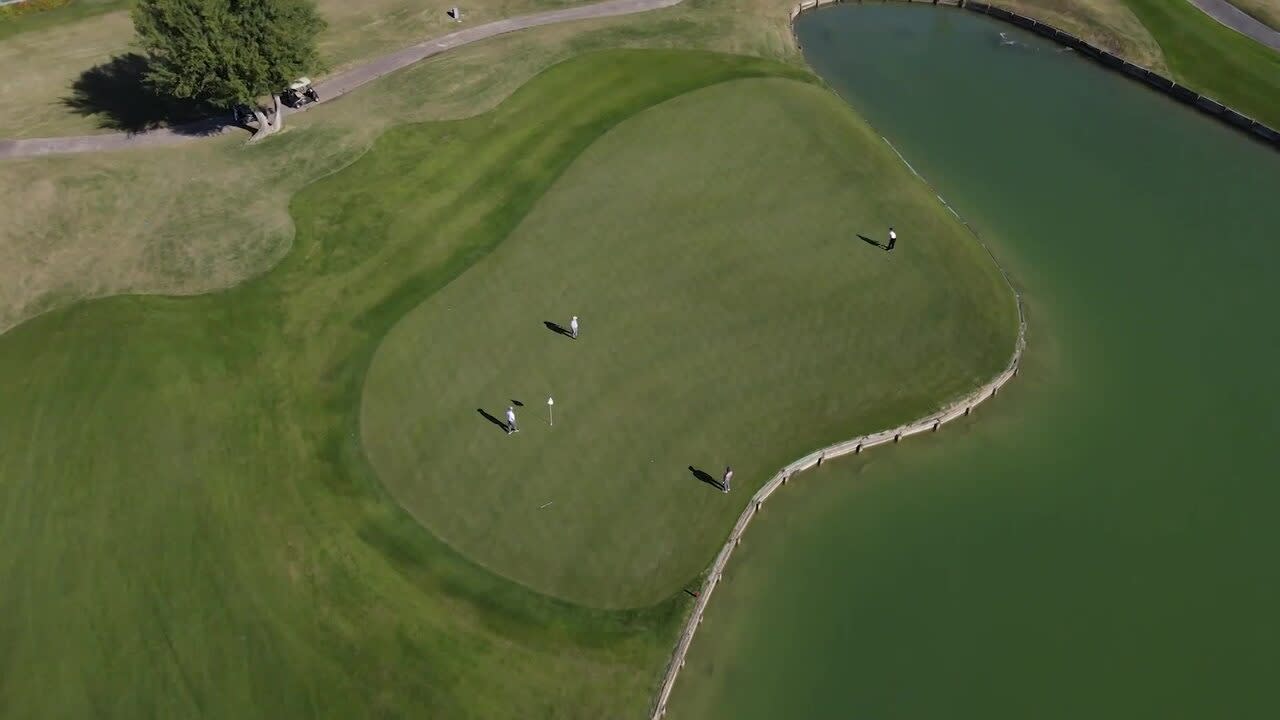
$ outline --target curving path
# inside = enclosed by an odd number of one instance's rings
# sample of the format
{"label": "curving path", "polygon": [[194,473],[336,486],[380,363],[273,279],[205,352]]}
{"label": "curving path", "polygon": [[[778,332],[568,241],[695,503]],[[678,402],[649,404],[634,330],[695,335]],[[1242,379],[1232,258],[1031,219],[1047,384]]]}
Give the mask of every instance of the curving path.
{"label": "curving path", "polygon": [[1223,25],[1273,49],[1280,51],[1280,32],[1269,27],[1241,10],[1226,0],[1189,0],[1190,3]]}
{"label": "curving path", "polygon": [[[506,33],[552,24],[632,14],[674,6],[683,0],[607,0],[600,3],[497,20],[422,42],[344,71],[317,84],[317,90],[324,101],[330,101],[392,72],[456,48]],[[0,159],[174,145],[243,129],[233,123],[228,115],[184,125],[141,132],[13,140],[0,140]],[[302,112],[312,106],[306,106],[290,113]]]}

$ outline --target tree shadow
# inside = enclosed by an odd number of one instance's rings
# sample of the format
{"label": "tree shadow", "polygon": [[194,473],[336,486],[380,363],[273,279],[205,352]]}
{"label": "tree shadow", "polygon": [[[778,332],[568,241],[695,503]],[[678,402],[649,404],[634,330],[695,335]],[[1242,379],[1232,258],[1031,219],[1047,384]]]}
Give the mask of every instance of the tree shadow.
{"label": "tree shadow", "polygon": [[183,134],[201,135],[212,134],[233,123],[230,114],[215,108],[206,102],[173,98],[158,94],[145,80],[148,64],[147,57],[131,52],[115,57],[82,73],[71,85],[71,94],[61,99],[65,107],[80,115],[97,118],[99,127],[131,133],[137,133],[164,127]]}
{"label": "tree shadow", "polygon": [[688,468],[695,478],[714,487],[718,490],[724,491],[723,484],[708,473],[700,469],[693,467],[691,464]]}

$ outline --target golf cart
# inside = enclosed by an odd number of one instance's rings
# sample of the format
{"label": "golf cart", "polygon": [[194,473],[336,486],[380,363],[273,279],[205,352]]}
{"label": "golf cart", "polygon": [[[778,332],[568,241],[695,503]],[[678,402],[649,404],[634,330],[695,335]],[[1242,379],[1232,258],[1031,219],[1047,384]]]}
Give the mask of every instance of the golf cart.
{"label": "golf cart", "polygon": [[308,77],[303,77],[290,84],[281,97],[282,101],[288,106],[295,109],[311,103],[319,101],[319,96]]}

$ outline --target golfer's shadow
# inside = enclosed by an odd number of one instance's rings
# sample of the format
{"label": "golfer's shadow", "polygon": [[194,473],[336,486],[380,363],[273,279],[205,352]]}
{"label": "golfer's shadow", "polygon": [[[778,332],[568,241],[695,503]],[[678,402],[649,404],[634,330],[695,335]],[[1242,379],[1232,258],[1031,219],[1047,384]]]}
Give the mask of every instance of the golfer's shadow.
{"label": "golfer's shadow", "polygon": [[869,244],[884,250],[887,250],[887,246],[872,239],[864,235],[858,234],[857,236],[865,242]]}
{"label": "golfer's shadow", "polygon": [[693,467],[691,464],[688,468],[695,478],[714,487],[718,490],[723,490],[723,486],[721,482],[717,480],[710,474],[700,469]]}
{"label": "golfer's shadow", "polygon": [[502,420],[494,416],[481,408],[477,408],[477,412],[487,420],[500,428],[504,433],[507,432],[508,428],[507,424]]}
{"label": "golfer's shadow", "polygon": [[572,332],[564,327],[552,321],[544,321],[544,325],[551,331],[569,338],[573,337]]}

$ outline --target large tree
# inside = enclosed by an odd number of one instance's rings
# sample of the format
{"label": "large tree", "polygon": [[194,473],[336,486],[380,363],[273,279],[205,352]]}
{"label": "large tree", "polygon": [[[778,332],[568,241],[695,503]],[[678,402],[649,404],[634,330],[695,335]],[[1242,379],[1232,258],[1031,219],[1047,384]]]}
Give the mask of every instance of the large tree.
{"label": "large tree", "polygon": [[[310,0],[140,0],[132,15],[140,43],[149,58],[147,80],[157,91],[177,97],[205,100],[223,106],[248,105],[258,119],[259,135],[281,128],[285,112],[278,93],[301,74],[314,70],[318,60],[316,37],[325,24]],[[257,100],[268,95],[275,100],[275,125],[269,124]]]}

